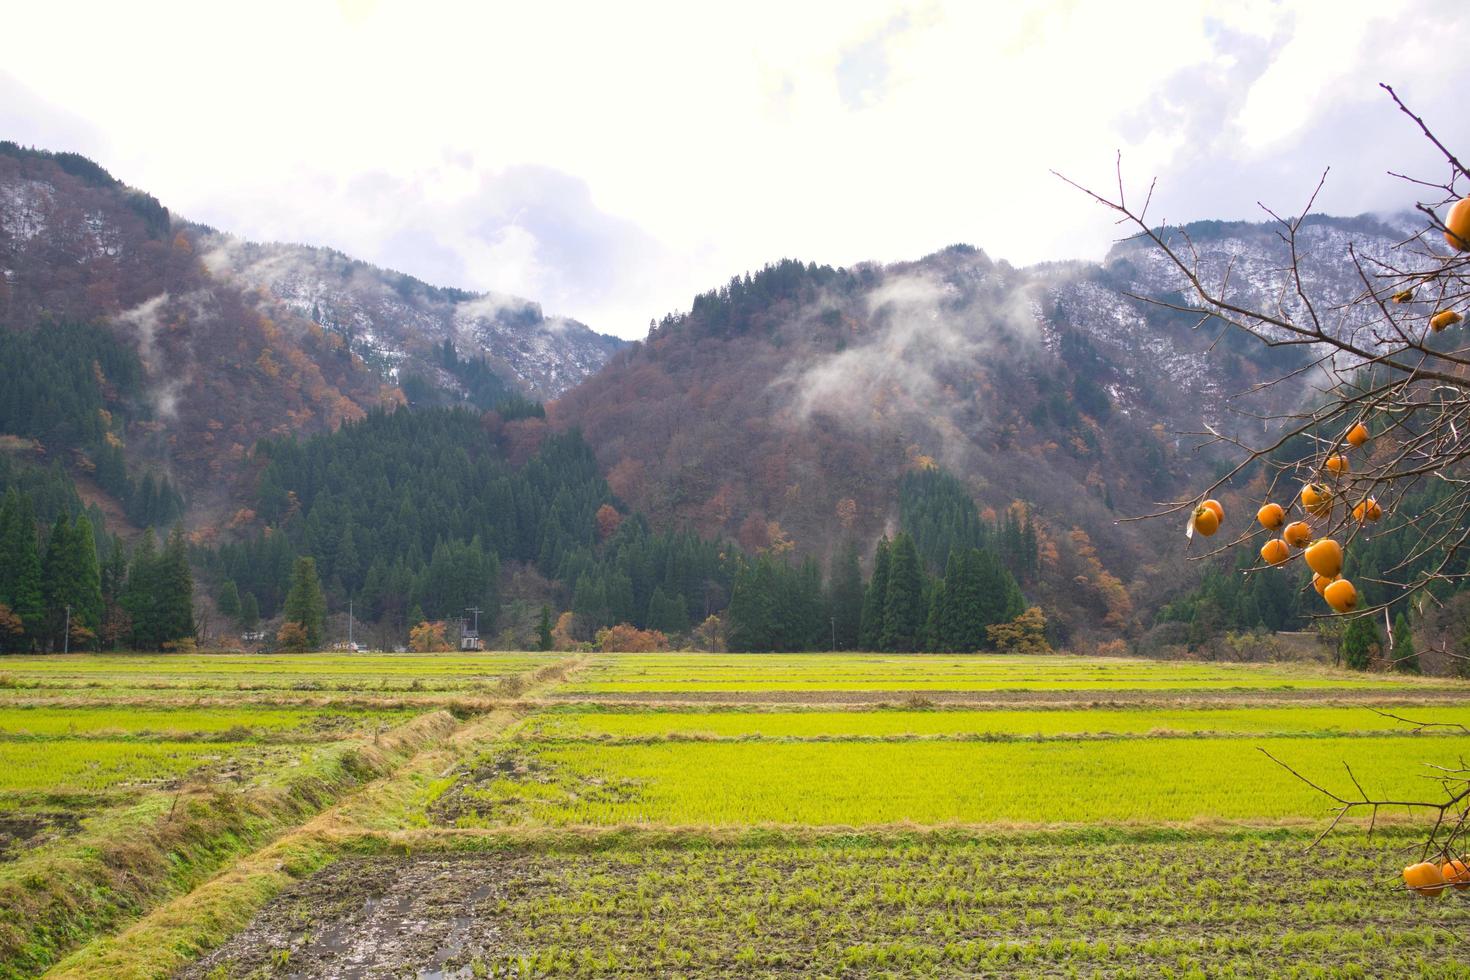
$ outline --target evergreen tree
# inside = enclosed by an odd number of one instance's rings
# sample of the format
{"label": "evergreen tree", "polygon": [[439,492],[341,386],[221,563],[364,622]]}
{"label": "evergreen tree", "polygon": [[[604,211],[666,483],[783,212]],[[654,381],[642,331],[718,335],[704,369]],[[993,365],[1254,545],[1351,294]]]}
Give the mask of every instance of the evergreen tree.
{"label": "evergreen tree", "polygon": [[544,603],[541,608],[537,632],[537,649],[541,651],[550,651],[553,647],[552,622],[551,617],[551,608]]}
{"label": "evergreen tree", "polygon": [[1395,618],[1393,626],[1394,647],[1392,651],[1394,668],[1400,671],[1417,674],[1422,672],[1407,616],[1400,611]]}
{"label": "evergreen tree", "polygon": [[297,558],[293,569],[291,585],[284,603],[284,622],[297,624],[303,630],[307,649],[313,650],[320,649],[325,611],[325,600],[317,572],[315,560],[310,557]]}
{"label": "evergreen tree", "polygon": [[257,630],[259,625],[259,605],[253,593],[247,592],[240,598],[240,606],[239,623],[242,630],[248,632],[253,632]]}
{"label": "evergreen tree", "polygon": [[910,652],[917,650],[927,611],[923,604],[923,579],[919,555],[913,538],[906,532],[900,532],[893,542],[883,609],[883,626],[879,642],[880,648],[887,651]]}
{"label": "evergreen tree", "polygon": [[752,562],[744,562],[736,573],[728,612],[729,626],[727,642],[730,650],[740,652],[762,652],[776,649],[776,638],[780,630],[778,597],[774,593],[773,570],[769,556],[761,555]]}
{"label": "evergreen tree", "polygon": [[193,616],[193,580],[188,560],[186,541],[181,527],[175,526],[168,539],[160,559],[158,575],[158,591],[156,607],[158,618],[158,632],[162,643],[169,643],[193,637],[195,633],[195,624]]}
{"label": "evergreen tree", "polygon": [[25,632],[7,641],[11,648],[28,649],[40,640],[44,627],[44,598],[41,562],[37,542],[34,512],[30,497],[12,488],[6,494],[0,509],[0,604],[6,605],[14,615],[20,618]]}
{"label": "evergreen tree", "polygon": [[646,622],[647,628],[660,631],[666,634],[678,634],[687,632],[689,628],[687,605],[682,596],[670,596],[664,592],[662,586],[655,586],[652,596],[650,597]]}
{"label": "evergreen tree", "polygon": [[131,620],[122,604],[126,587],[128,566],[126,550],[119,536],[113,534],[108,552],[108,557],[101,570],[101,588],[103,603],[103,617],[99,637],[102,648],[112,650],[117,649],[128,638],[131,628]]}
{"label": "evergreen tree", "polygon": [[57,517],[48,540],[42,571],[43,592],[49,641],[55,650],[70,645],[63,633],[69,625],[80,646],[91,646],[101,622],[103,607],[100,574],[92,526],[85,514],[80,514],[74,522],[64,512]]}
{"label": "evergreen tree", "polygon": [[1382,650],[1382,640],[1376,624],[1371,616],[1361,616],[1351,620],[1344,631],[1341,648],[1344,663],[1350,669],[1365,670],[1370,666],[1372,661]]}
{"label": "evergreen tree", "polygon": [[129,645],[137,649],[158,649],[164,641],[157,611],[157,594],[160,587],[161,567],[155,538],[151,529],[146,529],[134,550],[128,571],[126,586],[122,594],[121,604],[131,621]]}
{"label": "evergreen tree", "polygon": [[865,651],[877,651],[881,649],[884,615],[890,560],[890,544],[886,536],[878,542],[874,564],[874,570],[864,594],[860,621],[859,648]]}
{"label": "evergreen tree", "polygon": [[232,620],[238,620],[240,616],[241,602],[237,586],[233,579],[227,579],[221,589],[217,599],[218,606],[221,614]]}
{"label": "evergreen tree", "polygon": [[862,619],[863,597],[863,586],[858,551],[855,542],[849,541],[838,558],[831,580],[828,602],[834,622],[835,644],[838,650],[851,650],[857,648]]}

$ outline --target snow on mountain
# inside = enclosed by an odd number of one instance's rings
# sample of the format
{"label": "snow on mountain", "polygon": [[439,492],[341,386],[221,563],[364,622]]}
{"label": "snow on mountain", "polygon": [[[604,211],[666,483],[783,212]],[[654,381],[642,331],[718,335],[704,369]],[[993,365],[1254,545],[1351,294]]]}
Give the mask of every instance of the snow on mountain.
{"label": "snow on mountain", "polygon": [[436,287],[406,275],[372,266],[330,249],[298,245],[250,243],[225,234],[209,232],[204,235],[205,261],[212,272],[270,293],[294,311],[345,337],[353,350],[387,377],[394,378],[409,358],[431,358],[433,349],[452,339],[461,357],[484,355],[498,374],[533,398],[553,399],[596,371],[626,342],[595,332],[578,321],[544,314],[539,304],[516,297]]}

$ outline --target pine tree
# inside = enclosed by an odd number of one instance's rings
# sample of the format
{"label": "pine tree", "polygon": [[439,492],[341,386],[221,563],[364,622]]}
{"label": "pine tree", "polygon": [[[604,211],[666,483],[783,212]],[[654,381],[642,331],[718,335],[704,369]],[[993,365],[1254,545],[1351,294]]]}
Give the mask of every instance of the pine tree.
{"label": "pine tree", "polygon": [[1395,618],[1393,626],[1394,647],[1392,651],[1394,668],[1399,671],[1418,674],[1422,672],[1408,620],[1404,613],[1400,611]]}
{"label": "pine tree", "polygon": [[828,600],[834,622],[835,645],[838,650],[851,650],[857,648],[862,619],[863,587],[858,551],[855,542],[849,541],[838,559],[831,580]]}
{"label": "pine tree", "polygon": [[1382,640],[1375,622],[1370,616],[1361,616],[1350,621],[1345,629],[1342,640],[1342,654],[1345,665],[1350,669],[1365,670],[1370,666],[1372,661],[1382,650]]}
{"label": "pine tree", "polygon": [[8,491],[0,508],[0,600],[21,622],[25,632],[7,642],[11,648],[29,649],[39,642],[44,630],[44,600],[42,570],[37,542],[34,512],[30,497],[12,488]]}
{"label": "pine tree", "polygon": [[80,646],[90,646],[101,623],[103,609],[100,574],[91,523],[83,513],[72,522],[63,511],[57,517],[48,540],[42,570],[42,578],[48,638],[54,649],[61,649],[71,645],[63,634],[69,625]]}
{"label": "pine tree", "polygon": [[220,589],[217,601],[221,614],[232,620],[238,620],[240,613],[240,598],[237,586],[233,579],[228,579]]}
{"label": "pine tree", "polygon": [[763,652],[775,649],[775,639],[779,630],[777,597],[772,588],[772,571],[770,557],[762,554],[755,561],[744,563],[736,574],[728,611],[729,626],[728,643],[730,650],[740,652]]}
{"label": "pine tree", "polygon": [[320,649],[326,606],[314,559],[310,557],[302,557],[297,559],[293,569],[291,583],[283,608],[285,623],[296,623],[304,631],[307,649],[312,650]]}
{"label": "pine tree", "polygon": [[253,632],[257,630],[259,625],[259,608],[258,601],[253,593],[247,592],[240,598],[240,608],[239,621],[242,631]]}
{"label": "pine tree", "polygon": [[548,605],[542,604],[537,632],[538,642],[538,651],[549,651],[553,649],[551,610]]}
{"label": "pine tree", "polygon": [[126,586],[122,593],[121,604],[131,621],[129,645],[137,649],[159,649],[163,640],[158,614],[157,592],[160,585],[160,560],[153,531],[149,527],[144,533],[134,550],[128,571]]}
{"label": "pine tree", "polygon": [[102,625],[98,635],[103,649],[116,649],[126,640],[131,629],[131,620],[121,603],[126,589],[128,565],[126,551],[120,536],[113,534],[107,560],[101,569],[101,587],[103,603]]}
{"label": "pine tree", "polygon": [[917,549],[913,537],[902,531],[893,542],[883,609],[883,625],[879,645],[884,651],[913,652],[919,648],[919,641],[926,615],[923,603],[923,576]]}
{"label": "pine tree", "polygon": [[186,541],[181,527],[175,526],[167,541],[159,562],[157,606],[159,636],[162,643],[170,643],[194,637],[195,625],[193,615],[193,581],[188,559]]}
{"label": "pine tree", "polygon": [[886,536],[878,542],[874,564],[874,570],[864,594],[860,621],[859,648],[865,651],[877,651],[881,649],[881,644],[890,559],[890,544]]}

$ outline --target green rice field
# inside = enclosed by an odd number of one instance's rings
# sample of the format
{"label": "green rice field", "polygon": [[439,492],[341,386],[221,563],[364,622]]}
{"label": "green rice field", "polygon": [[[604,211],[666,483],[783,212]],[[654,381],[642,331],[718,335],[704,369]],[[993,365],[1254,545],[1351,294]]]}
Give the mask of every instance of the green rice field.
{"label": "green rice field", "polygon": [[[1371,839],[1354,819],[1308,851],[1331,817],[1328,800],[1264,754],[1343,794],[1357,781],[1375,795],[1433,796],[1432,766],[1456,767],[1470,748],[1470,688],[1461,682],[1341,672],[1317,666],[1157,662],[1069,657],[660,654],[337,655],[15,658],[0,662],[0,955],[0,977],[365,975],[469,977],[1334,976],[1470,976],[1457,951],[1469,891],[1426,902],[1400,888],[1398,870],[1415,856],[1424,816],[1383,812]],[[89,883],[113,880],[111,852],[178,833],[165,884],[111,903]],[[48,905],[24,884],[47,874],[76,884]]]}

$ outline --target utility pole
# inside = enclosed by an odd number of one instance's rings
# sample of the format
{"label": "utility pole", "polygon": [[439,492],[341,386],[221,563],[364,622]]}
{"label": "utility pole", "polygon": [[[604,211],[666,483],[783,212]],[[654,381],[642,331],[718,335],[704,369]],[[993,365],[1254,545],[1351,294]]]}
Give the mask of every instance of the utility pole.
{"label": "utility pole", "polygon": [[353,640],[353,604],[352,600],[349,600],[349,652],[356,650]]}
{"label": "utility pole", "polygon": [[835,616],[831,618],[832,638],[831,645],[831,651],[835,653]]}
{"label": "utility pole", "polygon": [[64,645],[64,653],[69,653],[69,625],[71,609],[69,603],[65,607]]}
{"label": "utility pole", "polygon": [[478,631],[478,616],[482,610],[478,607],[466,607],[464,610],[474,616],[474,623],[473,632],[466,636],[464,629],[465,619],[461,619],[461,650],[466,649],[466,641],[471,638],[473,645],[470,649],[481,650],[482,646]]}

